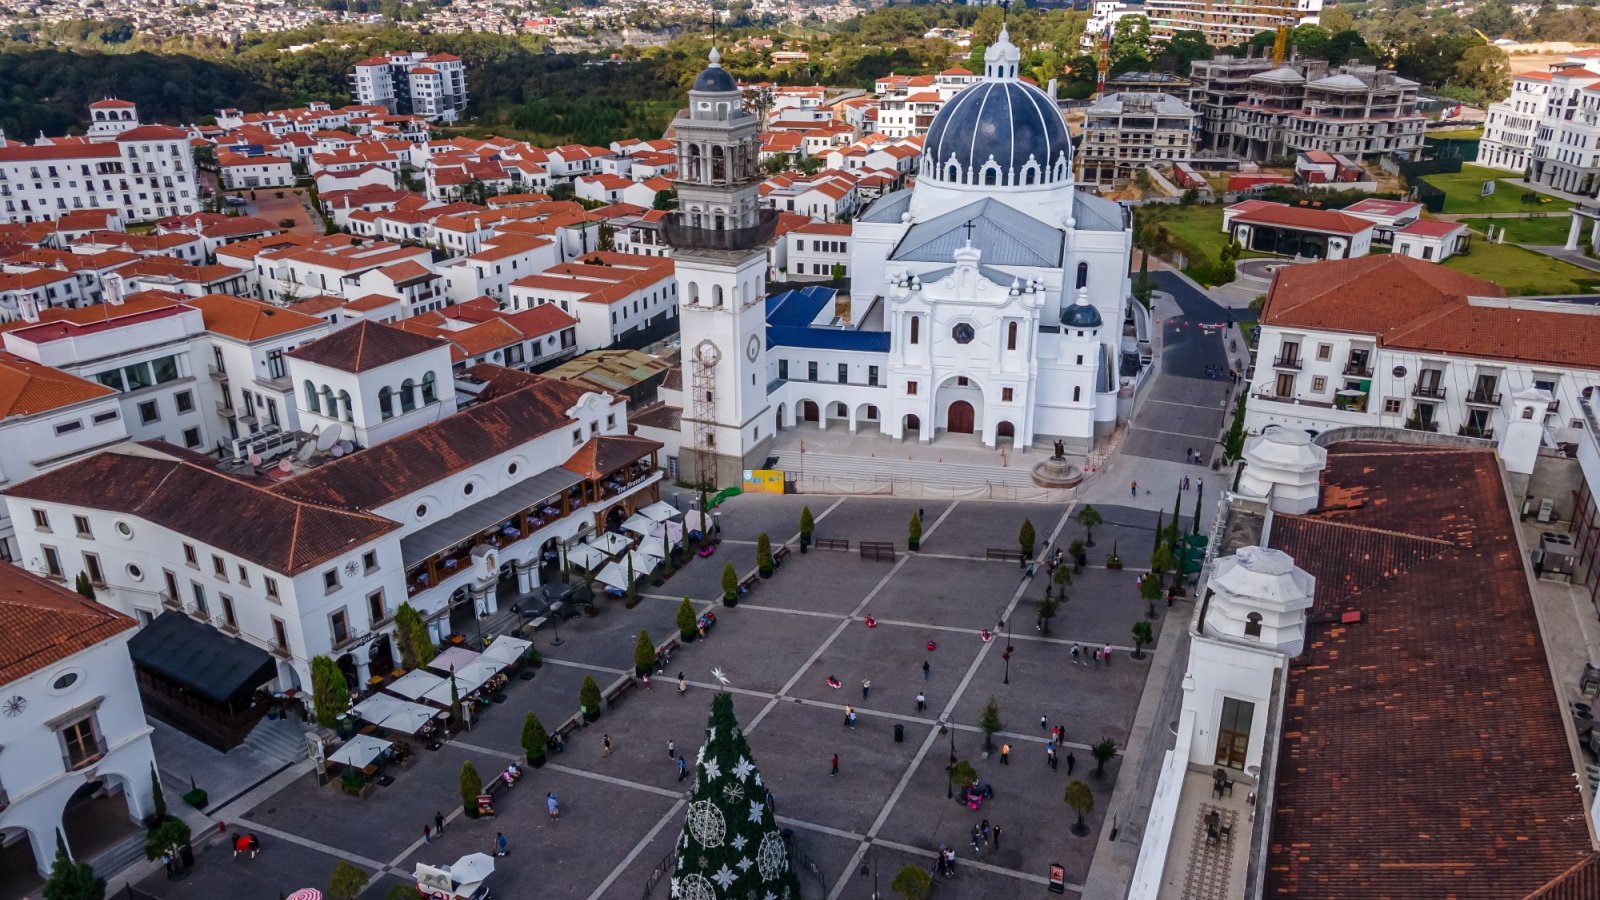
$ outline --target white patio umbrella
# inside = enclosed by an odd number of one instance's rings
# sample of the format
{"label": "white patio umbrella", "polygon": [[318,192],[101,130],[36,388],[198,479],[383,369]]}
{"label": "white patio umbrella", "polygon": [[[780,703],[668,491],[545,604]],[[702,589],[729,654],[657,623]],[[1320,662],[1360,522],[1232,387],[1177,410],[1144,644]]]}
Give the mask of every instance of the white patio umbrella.
{"label": "white patio umbrella", "polygon": [[626,590],[629,586],[626,568],[618,563],[613,562],[608,564],[596,574],[596,582],[621,590]]}
{"label": "white patio umbrella", "polygon": [[636,513],[622,523],[622,529],[642,536],[648,535],[656,523],[653,519],[640,513]]}
{"label": "white patio umbrella", "polygon": [[458,883],[457,892],[469,896],[494,872],[495,866],[493,858],[486,854],[479,852],[461,857],[449,867],[452,879]]}
{"label": "white patio umbrella", "polygon": [[684,527],[678,522],[666,522],[656,526],[651,533],[652,542],[645,545],[653,549],[659,547],[661,538],[664,530],[668,539],[675,545],[682,542],[684,534]]}
{"label": "white patio umbrella", "polygon": [[329,757],[329,761],[357,768],[366,767],[385,750],[392,747],[392,742],[367,735],[358,734],[351,738]]}
{"label": "white patio umbrella", "polygon": [[607,532],[588,540],[589,545],[601,550],[609,556],[625,551],[630,545],[628,540],[620,535],[611,532]]}
{"label": "white patio umbrella", "polygon": [[437,687],[444,680],[437,675],[423,669],[415,669],[407,673],[387,686],[385,690],[398,696],[413,700],[420,698],[429,691]]}
{"label": "white patio umbrella", "polygon": [[609,554],[598,548],[585,544],[580,544],[568,550],[568,562],[582,569],[589,570],[602,565],[609,560]]}
{"label": "white patio umbrella", "polygon": [[640,510],[635,514],[643,515],[656,522],[661,522],[676,518],[680,515],[679,511],[671,504],[664,501],[658,501]]}
{"label": "white patio umbrella", "polygon": [[[628,557],[632,562],[634,572],[637,578],[642,578],[655,570],[662,562],[662,557],[640,550],[632,550]],[[653,545],[647,545],[650,549],[657,550],[661,549],[657,540]]]}
{"label": "white patio umbrella", "polygon": [[488,648],[480,655],[480,660],[498,663],[503,667],[511,665],[520,660],[532,645],[530,641],[510,635],[503,635],[495,638]]}
{"label": "white patio umbrella", "polygon": [[413,703],[405,703],[403,708],[392,713],[379,724],[381,728],[406,734],[415,735],[426,725],[441,714],[439,710]]}

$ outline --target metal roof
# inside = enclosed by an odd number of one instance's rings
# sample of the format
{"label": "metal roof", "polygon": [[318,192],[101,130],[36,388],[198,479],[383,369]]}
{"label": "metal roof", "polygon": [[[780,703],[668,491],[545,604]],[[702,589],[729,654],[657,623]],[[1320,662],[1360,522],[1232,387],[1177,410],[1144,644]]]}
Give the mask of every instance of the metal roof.
{"label": "metal roof", "polygon": [[982,261],[987,264],[1060,268],[1063,257],[1063,232],[993,198],[985,199],[911,226],[891,254],[890,259],[911,262],[951,262],[955,252],[967,243],[969,232],[967,225],[971,222],[970,240],[982,253]]}

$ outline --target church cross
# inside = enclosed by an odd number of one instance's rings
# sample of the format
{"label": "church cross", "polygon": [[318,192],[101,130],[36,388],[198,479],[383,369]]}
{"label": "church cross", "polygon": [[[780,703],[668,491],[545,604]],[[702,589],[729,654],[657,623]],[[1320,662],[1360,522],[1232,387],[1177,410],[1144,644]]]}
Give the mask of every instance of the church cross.
{"label": "church cross", "polygon": [[969,219],[963,227],[965,228],[967,233],[966,242],[970,247],[972,240],[972,235],[975,225],[973,220]]}

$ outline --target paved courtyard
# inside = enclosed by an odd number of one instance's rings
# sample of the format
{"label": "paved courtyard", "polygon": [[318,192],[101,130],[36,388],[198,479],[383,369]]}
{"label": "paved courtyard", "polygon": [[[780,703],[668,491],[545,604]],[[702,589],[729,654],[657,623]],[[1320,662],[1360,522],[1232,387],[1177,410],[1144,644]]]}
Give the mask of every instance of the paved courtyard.
{"label": "paved courtyard", "polygon": [[[640,898],[653,871],[666,864],[682,821],[687,789],[667,755],[667,739],[694,758],[706,720],[715,667],[723,671],[781,821],[796,834],[807,898],[871,897],[875,871],[881,893],[905,863],[929,867],[940,842],[957,847],[960,874],[935,888],[940,897],[980,898],[1043,889],[1050,863],[1062,864],[1073,897],[1105,832],[1120,756],[1097,779],[1088,745],[1104,737],[1125,743],[1152,661],[1131,659],[1131,627],[1146,611],[1134,588],[1136,567],[1149,557],[1154,510],[1104,506],[1088,569],[1078,575],[1047,636],[1033,627],[1045,574],[1026,580],[1016,563],[985,561],[987,547],[1013,549],[1022,519],[1031,518],[1041,544],[1082,536],[1066,505],[751,495],[723,505],[724,545],[646,594],[635,609],[603,599],[601,614],[562,625],[560,647],[545,630],[536,639],[546,661],[532,681],[513,681],[508,701],[362,802],[318,784],[303,762],[216,813],[231,828],[256,833],[264,846],[260,858],[235,860],[222,840],[198,841],[199,864],[184,881],[148,878],[139,886],[159,898],[270,900],[304,886],[324,887],[337,860],[347,859],[375,876],[362,900],[377,900],[404,884],[415,862],[448,863],[464,853],[487,850],[499,830],[512,847],[490,882],[497,897]],[[650,691],[637,690],[569,740],[566,750],[499,799],[496,819],[463,818],[455,784],[464,760],[491,774],[519,755],[523,713],[531,709],[551,728],[576,711],[578,685],[588,672],[605,688],[627,670],[640,627],[659,642],[671,635],[676,604],[686,594],[702,609],[717,602],[722,565],[731,560],[743,577],[755,568],[755,537],[765,530],[776,544],[795,541],[801,507],[810,504],[818,537],[893,541],[902,552],[894,562],[862,560],[856,552],[796,551],[772,579],[760,582],[734,610],[715,605],[719,622],[706,640],[682,647]],[[945,797],[951,749],[994,787],[995,797],[975,812]],[[1087,781],[1097,799],[1088,837],[1073,837],[1062,791],[1073,777]],[[1012,760],[984,756],[978,714],[992,696],[999,705]],[[1047,767],[1040,716],[1067,729],[1059,770]],[[1109,669],[1070,663],[1074,643],[1115,647]],[[984,817],[1004,830],[999,844],[974,855],[968,832]],[[920,505],[926,518],[921,553],[904,554],[906,523]],[[986,644],[978,634],[1007,618],[1015,650],[1007,667],[1005,632]],[[450,819],[444,836],[424,845],[420,834],[437,810]],[[1108,572],[1102,564],[1114,541],[1130,569]],[[552,823],[543,812],[546,791],[559,795],[563,817]],[[671,677],[682,670],[690,690],[678,697]],[[843,705],[855,705],[859,724],[845,727]],[[602,734],[609,734],[616,752],[602,756]],[[665,877],[648,896],[668,897]],[[829,759],[838,753],[841,772],[830,777]],[[917,691],[926,692],[927,710],[916,710]],[[1069,779],[1066,753],[1077,763]]]}

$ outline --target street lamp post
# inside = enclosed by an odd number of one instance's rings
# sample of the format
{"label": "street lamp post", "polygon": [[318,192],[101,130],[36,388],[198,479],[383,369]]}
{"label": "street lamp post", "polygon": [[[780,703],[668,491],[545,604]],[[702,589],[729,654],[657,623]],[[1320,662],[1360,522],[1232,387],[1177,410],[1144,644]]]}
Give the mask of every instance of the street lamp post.
{"label": "street lamp post", "polygon": [[953,771],[957,761],[957,757],[954,742],[954,729],[946,727],[950,738],[949,766],[947,778],[947,799],[953,799]]}
{"label": "street lamp post", "polygon": [[713,513],[713,526],[714,524],[713,541],[714,545],[720,546],[721,540],[721,530],[720,523],[723,513],[719,510]]}
{"label": "street lamp post", "polygon": [[997,631],[1004,627],[1006,631],[1006,646],[1001,656],[1005,665],[1003,683],[1009,685],[1009,660],[1012,654],[1013,648],[1011,641],[1011,633],[1008,620],[1006,616],[1006,607],[999,607],[998,614]]}

